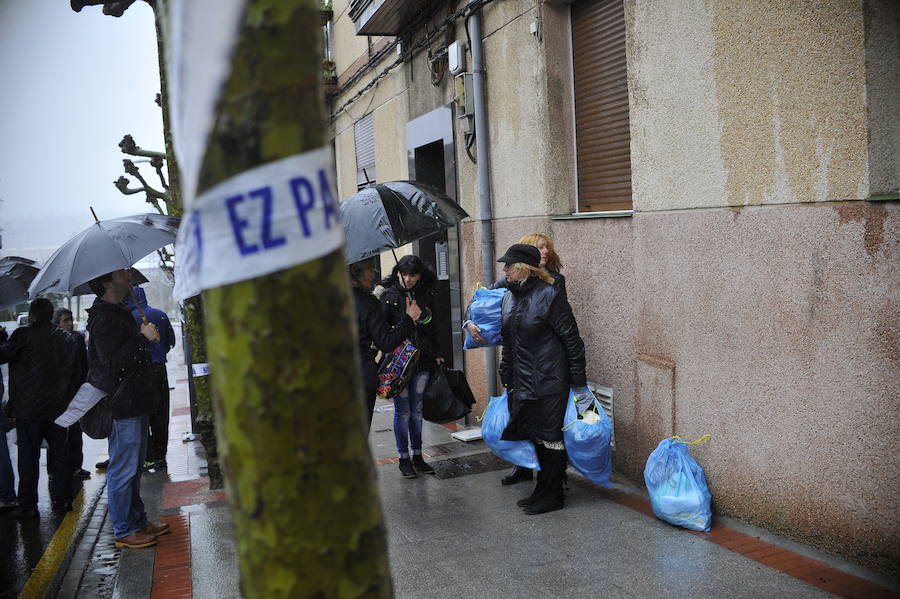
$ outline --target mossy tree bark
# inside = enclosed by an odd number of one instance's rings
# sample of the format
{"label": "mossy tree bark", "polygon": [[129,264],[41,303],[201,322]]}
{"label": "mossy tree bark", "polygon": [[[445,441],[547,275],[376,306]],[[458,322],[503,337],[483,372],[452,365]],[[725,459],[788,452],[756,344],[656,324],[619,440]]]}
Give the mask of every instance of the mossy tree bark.
{"label": "mossy tree bark", "polygon": [[[342,250],[271,275],[206,291],[204,297],[209,359],[220,453],[231,504],[241,572],[241,588],[246,598],[387,597],[392,595],[384,529],[368,445],[355,340],[354,317]],[[320,66],[319,0],[250,0],[200,175],[199,192],[248,169],[326,145]]]}

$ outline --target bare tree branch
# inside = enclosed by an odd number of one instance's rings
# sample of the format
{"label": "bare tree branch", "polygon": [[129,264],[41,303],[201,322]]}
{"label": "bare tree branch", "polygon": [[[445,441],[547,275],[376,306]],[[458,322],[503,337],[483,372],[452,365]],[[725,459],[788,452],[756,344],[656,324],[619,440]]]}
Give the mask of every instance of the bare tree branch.
{"label": "bare tree branch", "polygon": [[130,134],[126,134],[123,138],[119,145],[122,152],[130,155],[151,158],[158,158],[165,159],[167,155],[163,152],[159,152],[141,149],[136,143]]}

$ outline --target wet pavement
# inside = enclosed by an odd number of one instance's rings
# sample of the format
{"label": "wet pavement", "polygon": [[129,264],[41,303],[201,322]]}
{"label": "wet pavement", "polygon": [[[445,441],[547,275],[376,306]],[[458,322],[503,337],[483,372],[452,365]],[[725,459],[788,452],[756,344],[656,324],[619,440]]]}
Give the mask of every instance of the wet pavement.
{"label": "wet pavement", "polygon": [[[46,472],[47,449],[41,449],[40,476],[38,488],[40,518],[36,520],[18,520],[0,514],[0,599],[17,598],[44,554],[45,550],[66,515],[51,511]],[[94,440],[84,435],[84,456],[83,467],[92,473],[92,477],[84,482],[74,481],[78,490],[82,490],[85,498],[89,498],[101,491],[105,481],[105,475],[94,472],[93,464],[107,457],[107,444],[105,440]],[[15,471],[17,460],[16,431],[11,431],[7,436],[11,460]],[[86,509],[93,506],[93,501],[82,501],[81,506]],[[16,473],[16,486],[19,477]]]}

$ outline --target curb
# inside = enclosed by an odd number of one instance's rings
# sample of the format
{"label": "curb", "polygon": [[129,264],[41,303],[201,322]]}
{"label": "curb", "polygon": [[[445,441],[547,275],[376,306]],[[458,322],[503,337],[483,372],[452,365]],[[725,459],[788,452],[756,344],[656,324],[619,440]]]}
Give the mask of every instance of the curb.
{"label": "curb", "polygon": [[78,542],[82,540],[90,524],[94,522],[96,507],[106,488],[106,478],[87,499],[83,487],[73,503],[74,509],[65,516],[45,549],[42,557],[30,575],[20,594],[18,599],[33,599],[56,596],[66,578],[76,552],[76,546],[80,549],[83,544]]}

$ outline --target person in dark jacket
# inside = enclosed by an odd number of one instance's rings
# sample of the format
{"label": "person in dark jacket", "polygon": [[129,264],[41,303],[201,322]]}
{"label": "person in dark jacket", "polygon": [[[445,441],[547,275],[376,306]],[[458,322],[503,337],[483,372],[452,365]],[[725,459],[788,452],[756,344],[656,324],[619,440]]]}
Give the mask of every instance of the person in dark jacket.
{"label": "person in dark jacket", "polygon": [[[532,245],[540,251],[540,268],[552,277],[554,286],[558,288],[563,297],[567,297],[565,278],[561,273],[562,265],[561,260],[556,252],[552,239],[543,233],[532,233],[522,237],[517,243]],[[530,469],[518,466],[514,466],[513,470],[501,479],[501,484],[505,486],[525,481],[532,480],[533,476]],[[468,318],[468,308],[464,327],[469,334],[476,343],[487,344],[487,340],[482,337],[480,328]],[[491,285],[490,289],[508,288],[508,283],[505,274]]]}
{"label": "person in dark jacket", "polygon": [[16,518],[38,518],[39,514],[37,509],[40,449],[43,440],[47,440],[49,487],[53,510],[69,512],[72,508],[72,485],[66,446],[66,430],[52,422],[68,407],[72,361],[75,339],[51,323],[54,305],[46,298],[36,298],[29,306],[29,323],[15,330],[7,342],[0,347],[0,363],[9,363],[9,403],[6,414],[16,419],[19,482],[18,495],[18,507],[9,513]]}
{"label": "person in dark jacket", "polygon": [[540,253],[533,245],[513,244],[498,261],[503,263],[509,291],[503,298],[501,317],[502,354],[500,366],[500,378],[508,393],[510,421],[502,436],[504,440],[533,440],[541,467],[533,494],[517,503],[526,514],[539,514],[563,508],[562,482],[567,461],[562,434],[563,420],[570,388],[575,387],[579,413],[590,405],[587,395],[585,368],[585,351],[571,307],[550,276],[540,268]]}
{"label": "person in dark jacket", "polygon": [[149,434],[146,460],[143,465],[144,470],[165,468],[168,442],[168,438],[170,403],[169,384],[166,365],[166,354],[174,347],[176,340],[169,318],[164,311],[150,306],[146,299],[145,290],[140,287],[133,287],[131,296],[126,298],[125,303],[131,310],[132,316],[139,325],[144,317],[158,329],[160,339],[151,343],[151,367],[155,389],[157,394],[157,409],[149,418]]}
{"label": "person in dark jacket", "polygon": [[[10,458],[7,441],[8,424],[5,413],[5,403],[0,408],[0,512],[5,512],[17,507],[15,489],[14,472]],[[0,344],[5,343],[9,337],[5,327],[0,326]],[[5,391],[2,374],[0,372],[0,399],[4,395]]]}
{"label": "person in dark jacket", "polygon": [[377,367],[375,361],[376,349],[386,354],[391,352],[405,340],[412,337],[415,329],[415,322],[421,315],[421,311],[416,302],[408,298],[405,299],[406,310],[403,318],[393,328],[386,320],[378,300],[372,295],[371,290],[375,275],[375,257],[348,265],[358,323],[358,347],[361,363],[361,369],[368,422],[371,426],[378,384]]}
{"label": "person in dark jacket", "polygon": [[[86,380],[87,368],[86,343],[84,335],[74,329],[74,322],[73,313],[68,308],[57,308],[53,315],[52,323],[65,331],[69,332],[73,339],[73,370],[67,395],[70,398],[74,397],[81,385]],[[66,429],[67,441],[67,451],[70,470],[74,477],[84,479],[90,478],[91,474],[86,470],[82,468],[83,456],[83,442],[81,426],[77,422]]]}
{"label": "person in dark jacket", "polygon": [[432,309],[434,302],[436,276],[418,256],[408,255],[400,259],[389,277],[382,280],[381,285],[385,290],[380,299],[388,322],[392,326],[398,326],[404,318],[408,299],[414,301],[422,311],[413,335],[410,340],[420,353],[415,372],[404,389],[394,400],[394,432],[400,461],[399,466],[401,474],[406,478],[416,478],[417,472],[427,474],[434,473],[434,469],[424,461],[422,454],[422,401],[431,370],[444,362],[444,357],[437,355],[438,347],[436,330]]}
{"label": "person in dark jacket", "polygon": [[169,525],[149,523],[140,494],[141,468],[146,452],[149,415],[155,412],[157,400],[151,369],[150,341],[159,341],[160,336],[155,326],[149,323],[137,324],[122,301],[128,296],[131,288],[128,271],[117,270],[96,278],[89,282],[91,290],[98,296],[88,313],[88,382],[108,395],[112,419],[112,427],[109,438],[109,463],[107,471],[108,510],[113,527],[116,546],[136,548],[152,546],[157,543],[156,537],[169,531]]}

